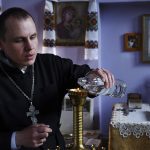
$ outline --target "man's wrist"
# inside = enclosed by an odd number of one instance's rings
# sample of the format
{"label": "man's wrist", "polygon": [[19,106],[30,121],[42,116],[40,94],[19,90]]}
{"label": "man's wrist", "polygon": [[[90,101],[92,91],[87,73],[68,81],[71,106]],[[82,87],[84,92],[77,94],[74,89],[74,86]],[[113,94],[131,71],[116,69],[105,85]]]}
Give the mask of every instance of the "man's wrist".
{"label": "man's wrist", "polygon": [[19,149],[21,146],[20,139],[21,141],[20,136],[20,132],[19,131],[17,132],[16,133],[15,139],[16,143],[16,147]]}

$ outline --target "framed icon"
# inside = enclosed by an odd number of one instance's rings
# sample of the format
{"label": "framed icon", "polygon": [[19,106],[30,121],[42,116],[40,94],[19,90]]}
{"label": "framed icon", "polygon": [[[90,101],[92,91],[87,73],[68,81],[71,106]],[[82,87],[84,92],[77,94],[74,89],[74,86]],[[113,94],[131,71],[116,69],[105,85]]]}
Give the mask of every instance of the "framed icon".
{"label": "framed icon", "polygon": [[88,13],[88,2],[83,2],[61,2],[57,3],[57,1],[54,5],[54,9],[56,16],[56,45],[59,46],[80,46],[84,45],[85,41],[86,22]]}
{"label": "framed icon", "polygon": [[139,33],[125,33],[124,36],[124,50],[127,51],[138,51],[142,49],[142,35]]}
{"label": "framed icon", "polygon": [[143,32],[143,39],[142,37],[143,44],[142,57],[142,61],[148,63],[150,63],[150,14],[145,14],[147,15],[143,15],[142,18]]}

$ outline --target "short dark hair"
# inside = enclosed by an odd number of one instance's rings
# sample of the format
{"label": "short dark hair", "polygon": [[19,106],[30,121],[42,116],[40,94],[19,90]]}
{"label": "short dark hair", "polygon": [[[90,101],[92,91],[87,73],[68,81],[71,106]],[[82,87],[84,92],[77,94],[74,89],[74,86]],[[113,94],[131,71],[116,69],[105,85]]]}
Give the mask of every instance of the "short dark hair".
{"label": "short dark hair", "polygon": [[30,13],[29,13],[25,10],[21,8],[17,7],[14,7],[10,8],[4,11],[0,16],[0,39],[4,39],[4,38],[6,31],[5,23],[9,17],[13,17],[19,20],[20,18],[20,20],[22,19],[26,19],[30,17],[33,19],[33,18]]}

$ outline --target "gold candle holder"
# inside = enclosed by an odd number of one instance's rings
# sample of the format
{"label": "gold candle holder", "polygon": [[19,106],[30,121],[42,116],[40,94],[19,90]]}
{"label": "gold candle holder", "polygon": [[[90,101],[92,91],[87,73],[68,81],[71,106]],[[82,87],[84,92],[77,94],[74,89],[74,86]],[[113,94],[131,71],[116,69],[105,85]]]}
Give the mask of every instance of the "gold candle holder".
{"label": "gold candle holder", "polygon": [[77,88],[78,89],[70,89],[68,93],[69,96],[71,100],[73,107],[73,142],[74,140],[73,147],[70,149],[75,150],[84,150],[88,149],[84,146],[83,141],[83,107],[86,101],[87,93],[87,91],[86,90]]}

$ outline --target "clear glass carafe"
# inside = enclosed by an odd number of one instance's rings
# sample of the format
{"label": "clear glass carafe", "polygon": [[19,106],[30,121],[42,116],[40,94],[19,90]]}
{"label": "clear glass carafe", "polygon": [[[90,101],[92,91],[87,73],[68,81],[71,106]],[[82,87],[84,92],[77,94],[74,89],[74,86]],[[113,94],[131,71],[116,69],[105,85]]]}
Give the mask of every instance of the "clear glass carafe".
{"label": "clear glass carafe", "polygon": [[125,82],[119,79],[117,79],[115,80],[115,84],[110,88],[105,88],[104,83],[98,75],[93,71],[90,72],[85,75],[85,77],[82,77],[78,79],[78,84],[83,88],[87,90],[89,94],[94,96],[103,95],[108,96],[117,97],[119,98],[124,96],[125,95],[127,86]]}

